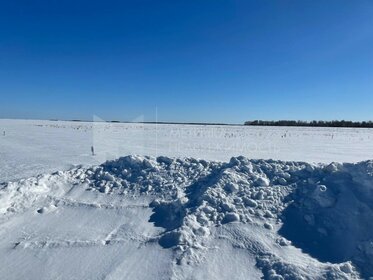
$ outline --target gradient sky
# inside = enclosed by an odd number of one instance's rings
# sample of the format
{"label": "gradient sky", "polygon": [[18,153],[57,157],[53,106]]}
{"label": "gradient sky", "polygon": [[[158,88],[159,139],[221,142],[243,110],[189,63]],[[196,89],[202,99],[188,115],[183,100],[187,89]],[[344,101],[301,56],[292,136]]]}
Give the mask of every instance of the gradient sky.
{"label": "gradient sky", "polygon": [[0,118],[92,119],[94,114],[106,120],[132,120],[144,115],[144,121],[154,121],[157,107],[159,121],[218,122],[239,123],[253,119],[341,119],[364,120],[373,119],[373,1],[369,0],[272,0],[241,1],[203,0],[173,1],[139,0],[128,1],[30,0],[26,1],[9,0],[0,2]]}

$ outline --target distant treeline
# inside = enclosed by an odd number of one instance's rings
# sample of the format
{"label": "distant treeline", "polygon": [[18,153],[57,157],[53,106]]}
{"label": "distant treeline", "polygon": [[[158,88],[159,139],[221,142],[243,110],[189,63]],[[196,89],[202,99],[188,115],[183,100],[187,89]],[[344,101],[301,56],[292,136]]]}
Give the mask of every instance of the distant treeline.
{"label": "distant treeline", "polygon": [[325,121],[318,121],[314,120],[309,122],[307,121],[303,121],[287,120],[271,121],[256,120],[252,121],[249,121],[245,122],[245,125],[262,126],[292,126],[315,127],[345,127],[368,128],[373,128],[373,121],[366,121],[358,122],[341,120]]}

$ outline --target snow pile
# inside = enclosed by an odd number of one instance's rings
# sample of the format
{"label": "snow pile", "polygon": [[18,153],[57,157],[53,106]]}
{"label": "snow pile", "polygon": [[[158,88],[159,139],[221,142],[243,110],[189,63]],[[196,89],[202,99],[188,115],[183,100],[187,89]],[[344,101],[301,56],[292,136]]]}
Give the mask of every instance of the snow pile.
{"label": "snow pile", "polygon": [[[188,268],[206,266],[213,251],[227,243],[235,250],[251,257],[255,265],[250,275],[254,277],[256,269],[266,279],[356,279],[373,276],[373,230],[370,226],[373,216],[373,161],[349,164],[314,165],[302,162],[288,162],[268,160],[250,160],[244,157],[236,157],[225,163],[186,158],[182,159],[129,156],[88,168],[81,167],[68,171],[3,185],[0,191],[1,213],[8,219],[37,205],[37,214],[53,212],[57,208],[67,205],[66,197],[78,189],[85,193],[84,197],[97,196],[111,197],[111,200],[142,201],[151,211],[146,221],[161,231],[147,238],[148,242],[156,241],[162,249],[172,251],[172,276],[163,276],[158,279],[188,279]],[[112,234],[102,244],[113,244]],[[200,279],[197,274],[191,274],[193,279]],[[104,206],[92,203],[95,209]],[[114,204],[114,208],[119,209],[120,204]]]}
{"label": "snow pile", "polygon": [[289,196],[295,201],[282,213],[286,221],[279,233],[293,241],[293,245],[301,247],[306,252],[322,261],[339,262],[350,260],[360,267],[363,275],[373,276],[373,228],[370,226],[373,220],[373,162],[369,161],[358,164],[331,164],[323,168],[303,171],[302,177],[308,177],[308,179],[297,184],[297,189]]}
{"label": "snow pile", "polygon": [[[39,201],[45,199],[52,190],[56,194],[60,193],[57,186],[64,182],[65,177],[57,175],[58,174],[62,175],[62,172],[58,172],[53,175],[38,175],[40,176],[27,179],[23,179],[17,182],[13,182],[5,183],[0,184],[0,215],[9,214],[15,214],[25,209],[30,207],[35,204]],[[57,177],[59,178],[58,183],[59,184],[51,185],[49,181],[52,177]]]}

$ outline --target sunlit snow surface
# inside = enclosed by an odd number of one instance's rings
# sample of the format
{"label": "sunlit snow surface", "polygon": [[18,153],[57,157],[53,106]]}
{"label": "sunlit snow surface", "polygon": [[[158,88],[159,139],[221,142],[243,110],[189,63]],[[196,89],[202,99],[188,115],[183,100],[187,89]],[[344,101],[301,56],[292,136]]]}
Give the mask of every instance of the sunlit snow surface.
{"label": "sunlit snow surface", "polygon": [[[227,161],[233,156],[243,156],[253,159],[267,159],[329,163],[333,161],[342,162],[357,162],[373,158],[373,129],[335,128],[262,127],[244,126],[212,126],[151,124],[67,122],[51,121],[0,120],[0,182],[29,177],[42,173],[70,169],[73,165],[86,164],[100,164],[107,160],[115,159],[125,155],[130,155],[184,157],[192,157],[206,160]],[[91,146],[95,147],[96,157],[91,157]],[[7,136],[2,137],[4,130]]]}
{"label": "sunlit snow surface", "polygon": [[[372,129],[297,128],[278,128],[221,126],[154,125],[0,120],[0,279],[356,279],[373,277],[373,194]],[[92,145],[95,150],[96,156],[90,155]]]}

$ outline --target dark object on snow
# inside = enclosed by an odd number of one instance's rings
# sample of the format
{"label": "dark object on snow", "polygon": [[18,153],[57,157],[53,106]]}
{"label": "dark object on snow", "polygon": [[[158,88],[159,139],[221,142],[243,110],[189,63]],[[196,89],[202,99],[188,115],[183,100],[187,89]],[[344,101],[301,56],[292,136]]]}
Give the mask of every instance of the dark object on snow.
{"label": "dark object on snow", "polygon": [[249,121],[245,122],[245,125],[262,126],[284,126],[307,127],[345,127],[368,128],[373,128],[373,121],[364,121],[360,122],[350,121],[341,120],[341,121],[336,120],[332,121],[318,121],[314,120],[310,122],[306,121],[287,120],[271,121],[257,120],[253,120],[255,121]]}
{"label": "dark object on snow", "polygon": [[91,148],[91,152],[93,156],[95,155],[94,151],[94,147],[92,145]]}

